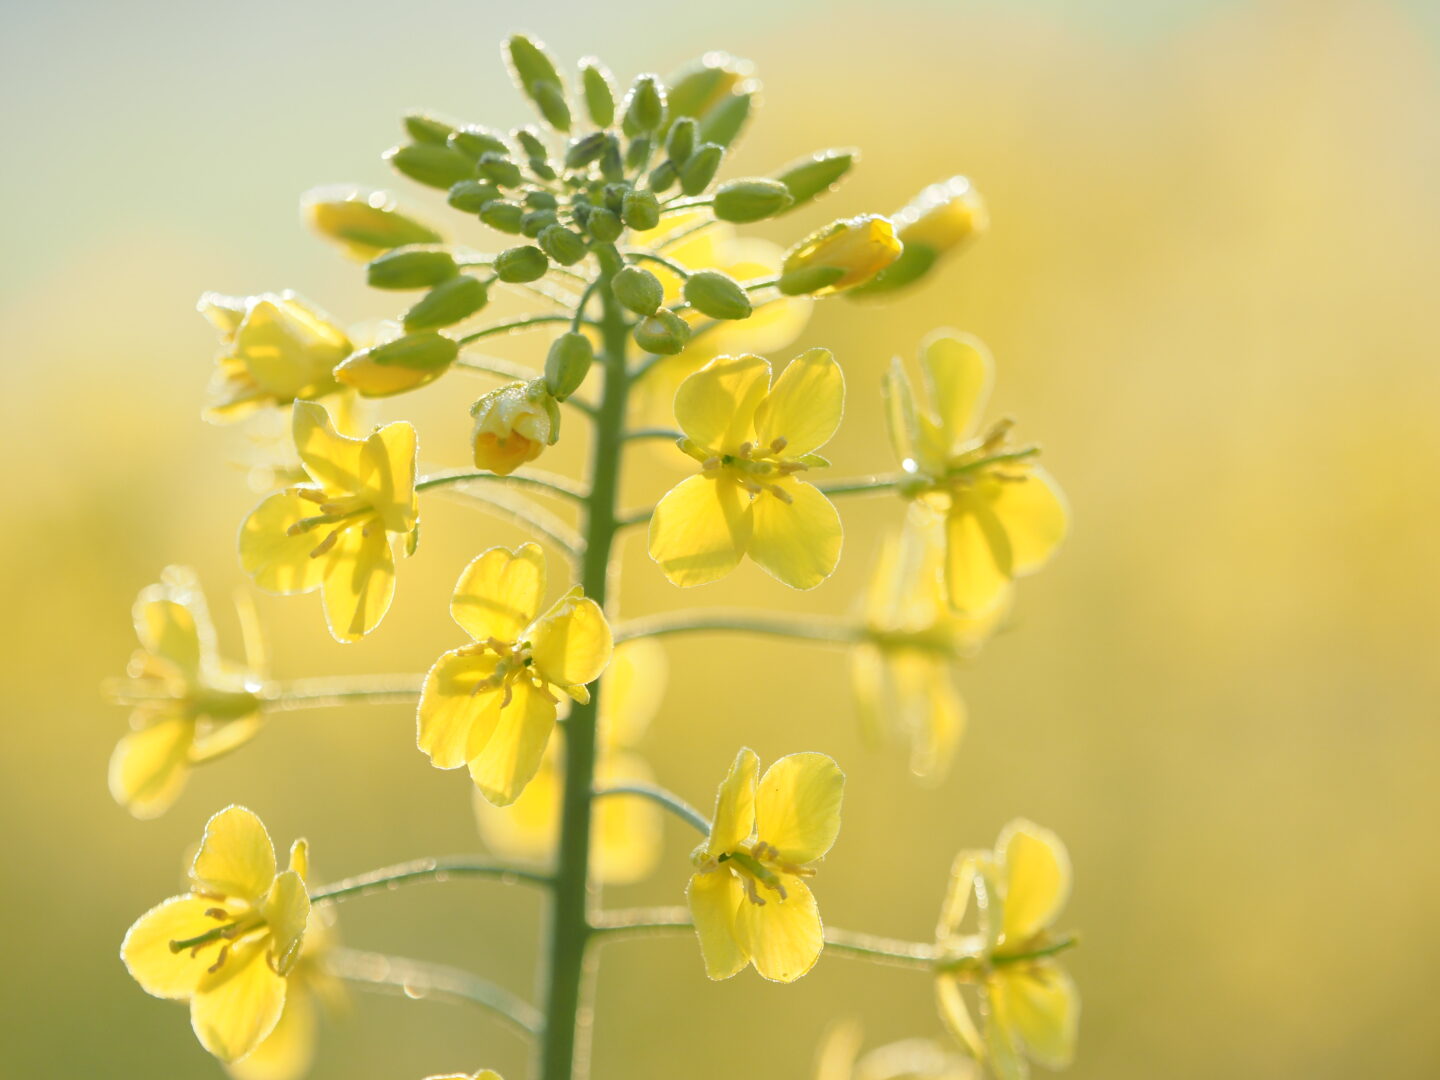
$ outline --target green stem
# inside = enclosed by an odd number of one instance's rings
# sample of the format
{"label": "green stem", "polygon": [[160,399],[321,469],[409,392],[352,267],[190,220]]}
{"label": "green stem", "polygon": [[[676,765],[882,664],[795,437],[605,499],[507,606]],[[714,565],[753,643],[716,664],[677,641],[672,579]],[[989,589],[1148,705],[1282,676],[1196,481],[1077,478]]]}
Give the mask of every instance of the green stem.
{"label": "green stem", "polygon": [[547,324],[572,322],[572,316],[568,314],[543,314],[530,316],[520,319],[487,327],[457,339],[461,347],[492,336],[506,335]]}
{"label": "green stem", "polygon": [[690,633],[723,632],[750,633],[783,638],[839,644],[855,644],[865,639],[865,629],[858,624],[843,620],[789,617],[747,612],[702,611],[698,613],[686,612],[635,619],[620,625],[615,629],[614,636],[616,642],[645,637],[656,637]]}
{"label": "green stem", "polygon": [[888,476],[882,476],[838,481],[830,484],[816,485],[820,492],[828,497],[856,494],[866,494],[892,490],[899,486],[902,481],[900,477]]}
{"label": "green stem", "polygon": [[284,711],[337,706],[355,703],[378,704],[413,703],[420,693],[423,675],[378,675],[353,677],[323,677],[293,680],[277,684],[262,693],[262,708],[266,711]]}
{"label": "green stem", "polygon": [[685,437],[683,432],[675,429],[657,427],[631,429],[624,434],[625,441],[633,441],[652,439],[678,440]]}
{"label": "green stem", "polygon": [[655,252],[639,251],[628,252],[629,257],[633,260],[641,260],[653,262],[664,267],[682,279],[688,279],[691,275],[691,271],[677,262]]}
{"label": "green stem", "polygon": [[470,357],[462,355],[455,360],[456,367],[482,374],[491,375],[511,380],[527,382],[537,377],[536,373],[523,365],[496,357]]}
{"label": "green stem", "polygon": [[678,796],[657,786],[638,784],[623,784],[597,788],[593,792],[593,796],[597,798],[624,795],[643,797],[657,803],[702,833],[707,835],[711,828],[711,823],[705,816]]}
{"label": "green stem", "polygon": [[311,902],[334,901],[393,889],[403,884],[431,881],[441,882],[460,877],[477,877],[496,878],[506,883],[525,883],[547,887],[554,882],[548,874],[488,859],[458,856],[454,857],[429,857],[375,870],[311,890]]}
{"label": "green stem", "polygon": [[584,503],[589,493],[561,475],[533,471],[503,475],[487,471],[455,470],[447,472],[432,474],[422,478],[414,485],[417,492],[454,484],[473,482],[492,482],[511,486],[538,490],[576,502]]}
{"label": "green stem", "polygon": [[522,496],[511,496],[503,490],[482,493],[458,487],[440,489],[450,494],[462,497],[479,508],[538,534],[552,543],[573,561],[578,561],[583,542],[579,534],[556,515]]}

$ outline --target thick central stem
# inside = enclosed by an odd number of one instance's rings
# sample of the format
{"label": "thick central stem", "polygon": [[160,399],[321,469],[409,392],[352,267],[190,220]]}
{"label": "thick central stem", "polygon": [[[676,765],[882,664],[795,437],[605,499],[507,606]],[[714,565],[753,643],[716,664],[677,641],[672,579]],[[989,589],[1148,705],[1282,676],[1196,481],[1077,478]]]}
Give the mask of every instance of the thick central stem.
{"label": "thick central stem", "polygon": [[[579,1024],[584,988],[587,944],[592,930],[589,920],[588,900],[592,798],[596,753],[596,719],[601,690],[597,683],[588,704],[574,706],[565,725],[565,761],[560,843],[553,893],[544,980],[546,1031],[541,1047],[540,1080],[575,1080],[588,1074],[589,1035],[588,1020]],[[620,264],[612,249],[600,254],[603,266],[599,294],[603,304],[601,360],[605,386],[594,424],[590,493],[582,524],[584,543],[581,581],[585,594],[604,608],[613,541],[617,530],[616,505],[629,377],[626,366],[627,326],[624,313],[611,295],[609,279]]]}

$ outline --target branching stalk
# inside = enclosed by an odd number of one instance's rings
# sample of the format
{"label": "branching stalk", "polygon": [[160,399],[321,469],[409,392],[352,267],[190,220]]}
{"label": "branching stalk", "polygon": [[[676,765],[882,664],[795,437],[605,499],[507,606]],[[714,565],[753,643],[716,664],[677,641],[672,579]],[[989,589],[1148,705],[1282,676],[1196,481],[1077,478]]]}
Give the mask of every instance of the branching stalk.
{"label": "branching stalk", "polygon": [[548,874],[495,860],[468,856],[428,857],[375,870],[311,890],[311,902],[334,901],[395,889],[403,884],[426,882],[444,882],[455,878],[468,877],[494,878],[508,884],[521,883],[548,887],[554,883]]}
{"label": "branching stalk", "polygon": [[595,798],[625,795],[642,797],[657,803],[702,833],[708,834],[711,828],[711,822],[705,816],[678,796],[658,786],[639,784],[624,784],[595,789],[593,793]]}

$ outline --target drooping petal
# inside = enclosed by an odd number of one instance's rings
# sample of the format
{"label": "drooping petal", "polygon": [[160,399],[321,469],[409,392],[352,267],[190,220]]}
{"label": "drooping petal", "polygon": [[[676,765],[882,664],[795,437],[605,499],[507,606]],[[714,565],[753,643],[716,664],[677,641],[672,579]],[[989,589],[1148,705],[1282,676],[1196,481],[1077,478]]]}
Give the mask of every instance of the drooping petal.
{"label": "drooping petal", "polygon": [[398,422],[385,425],[370,435],[363,445],[361,455],[361,496],[375,510],[387,531],[401,533],[410,531],[415,525],[417,510],[415,493],[417,440],[414,427],[408,423]]}
{"label": "drooping petal", "polygon": [[217,971],[206,974],[191,1000],[192,1027],[202,1046],[221,1061],[232,1062],[249,1054],[273,1031],[282,1013],[286,995],[286,980],[272,970],[267,962],[265,941],[261,940],[242,943],[232,948],[228,957]]}
{"label": "drooping petal", "polygon": [[749,838],[755,827],[756,816],[755,811],[758,759],[754,751],[746,747],[739,751],[718,791],[712,827],[706,846],[706,855],[712,859],[733,851]]}
{"label": "drooping petal", "polygon": [[968,850],[959,853],[953,862],[946,893],[936,931],[937,941],[944,942],[960,935],[962,923],[968,910],[976,878],[982,866],[990,861],[989,852]]}
{"label": "drooping petal", "polygon": [[262,822],[252,811],[240,806],[232,805],[216,813],[207,822],[201,844],[190,869],[189,876],[197,893],[240,898],[256,904],[265,896],[276,876],[276,857],[270,837]]}
{"label": "drooping petal", "polygon": [[920,439],[920,428],[913,387],[902,361],[896,357],[882,379],[882,402],[888,433],[897,459],[902,462],[913,458]]}
{"label": "drooping petal", "polygon": [[1072,877],[1070,862],[1064,845],[1054,833],[1023,819],[1018,819],[1006,825],[997,841],[996,850],[1003,866],[1005,896],[1003,940],[1011,945],[1021,943],[1049,925],[1066,903],[1070,892]]}
{"label": "drooping petal", "polygon": [[1025,480],[1002,483],[992,503],[994,514],[1003,526],[1009,542],[1013,573],[1017,575],[1029,574],[1043,566],[1061,543],[1068,529],[1069,511],[1063,495],[1054,481],[1044,469],[1034,466],[1016,471]]}
{"label": "drooping petal", "polygon": [[292,869],[279,873],[261,907],[261,913],[265,919],[270,932],[270,947],[268,962],[279,975],[287,975],[299,958],[304,935],[310,914],[310,903],[305,882],[301,875]]}
{"label": "drooping petal", "polygon": [[1012,558],[1008,537],[990,505],[984,500],[958,497],[946,520],[946,556],[945,581],[951,606],[966,615],[980,615],[988,612],[1001,602],[1012,577]]}
{"label": "drooping petal", "polygon": [[613,651],[613,638],[604,614],[594,601],[576,593],[562,597],[536,624],[530,636],[531,654],[536,672],[550,683],[563,687],[582,686],[599,677]]}
{"label": "drooping petal", "polygon": [[[603,884],[623,885],[644,880],[655,868],[662,854],[663,810],[651,800],[631,795],[612,795],[596,802],[592,832],[592,846],[596,875]],[[653,784],[655,776],[645,761],[635,754],[611,752],[602,754],[597,764],[596,777],[598,785]]]}
{"label": "drooping petal", "polygon": [[325,538],[330,529],[322,525],[290,535],[290,527],[305,519],[320,515],[318,505],[288,490],[267,496],[242,523],[239,539],[239,549],[242,566],[260,588],[286,595],[308,592],[320,586],[325,572],[324,560],[310,555]]}
{"label": "drooping petal", "polygon": [[984,1020],[984,1058],[997,1080],[1028,1080],[1030,1070],[1019,1041],[1019,1031],[1005,1011],[1005,1003],[997,997],[993,981],[983,988],[981,997]]}
{"label": "drooping petal", "polygon": [[1080,1003],[1077,989],[1067,972],[1055,960],[1044,960],[1033,963],[1000,968],[992,978],[990,1000],[993,1011],[992,1021],[1009,1028],[1012,1043],[1016,1036],[1031,1058],[1052,1069],[1065,1068],[1073,1060],[1079,1019]]}
{"label": "drooping petal", "polygon": [[189,772],[189,755],[195,733],[195,723],[182,715],[156,721],[143,729],[130,732],[120,739],[110,759],[108,779],[112,797],[139,819],[156,818],[170,807],[183,789]]}
{"label": "drooping petal", "polygon": [[936,977],[937,1006],[942,1021],[960,1046],[979,1061],[985,1058],[985,1044],[962,993],[960,981],[953,975],[941,974]]}
{"label": "drooping petal", "polygon": [[[563,775],[556,751],[559,736],[545,754],[541,765],[524,790],[511,805],[502,808],[492,805],[477,788],[474,792],[473,807],[479,830],[488,847],[497,854],[534,863],[548,864],[552,861],[557,843],[562,791]],[[610,799],[596,801],[594,812],[598,819]]]}
{"label": "drooping petal", "polygon": [[813,348],[798,356],[787,365],[757,409],[754,424],[756,445],[762,447],[770,446],[776,439],[784,439],[785,457],[799,457],[817,450],[832,438],[842,418],[845,392],[843,372],[828,349]]}
{"label": "drooping petal", "polygon": [[890,682],[894,692],[890,709],[911,749],[910,769],[918,778],[939,779],[947,769],[966,724],[965,705],[954,685],[949,658],[933,653],[896,649],[889,658]]}
{"label": "drooping petal", "polygon": [[506,643],[514,643],[522,630],[536,618],[545,589],[546,577],[545,559],[541,548],[533,543],[526,543],[513,550],[502,547],[490,548],[474,559],[463,572],[456,586],[450,609],[454,620],[475,639],[482,642],[491,637]]}
{"label": "drooping petal", "polygon": [[832,574],[839,560],[843,539],[843,530],[838,512],[826,497],[814,486],[791,477],[775,482],[791,500],[787,504],[769,490],[761,494],[752,502],[753,531],[747,551],[754,561],[779,581],[796,589],[810,589],[820,584]]}
{"label": "drooping petal", "polygon": [[316,1005],[311,994],[303,991],[292,982],[288,987],[280,1019],[269,1035],[247,1056],[226,1066],[228,1073],[237,1080],[300,1080],[309,1070],[314,1060],[318,1021]]}
{"label": "drooping petal", "polygon": [[538,770],[555,723],[557,705],[539,689],[524,680],[511,683],[511,701],[501,708],[494,733],[479,753],[469,763],[471,776],[484,797],[497,806],[507,806],[514,802]]}
{"label": "drooping petal", "polygon": [[659,710],[667,681],[668,661],[664,648],[657,641],[647,638],[635,638],[616,646],[602,680],[598,724],[598,736],[602,746],[612,748],[630,746],[638,742]]}
{"label": "drooping petal", "polygon": [[771,369],[769,362],[760,356],[744,355],[736,357],[720,356],[684,380],[676,392],[675,413],[678,425],[695,444],[715,454],[733,453],[752,436],[755,412],[769,388]]}
{"label": "drooping petal", "polygon": [[344,530],[334,548],[324,556],[323,602],[329,628],[336,641],[354,643],[376,628],[391,606],[395,588],[395,564],[389,535],[377,520],[371,518],[363,527],[355,526]]}
{"label": "drooping petal", "polygon": [[198,679],[203,659],[213,648],[212,632],[205,616],[203,602],[198,600],[198,593],[188,597],[169,584],[162,584],[142,590],[133,610],[135,628],[142,647],[152,654],[170,662],[189,682]]}
{"label": "drooping petal", "polygon": [[348,437],[337,432],[324,406],[312,401],[296,401],[293,407],[293,435],[297,451],[309,475],[329,491],[337,493],[358,494],[364,490],[362,479],[362,454],[366,445],[365,440]]}
{"label": "drooping petal", "polygon": [[187,941],[213,930],[222,923],[205,913],[216,907],[214,900],[187,895],[168,899],[144,914],[129,928],[121,947],[121,958],[130,974],[147,993],[157,997],[175,999],[187,998],[195,991],[213,960],[213,953],[207,952],[193,957],[190,950],[175,951],[170,948],[171,941]]}
{"label": "drooping petal", "polygon": [[649,554],[671,582],[682,587],[696,586],[720,579],[735,569],[752,539],[751,497],[728,475],[701,475],[690,476],[669,491],[656,507],[649,526]]}
{"label": "drooping petal", "polygon": [[728,979],[744,968],[750,957],[740,943],[736,924],[740,907],[748,904],[740,884],[728,870],[721,869],[710,873],[696,873],[690,878],[686,893],[708,977],[714,980]]}
{"label": "drooping petal", "polygon": [[767,769],[759,784],[755,804],[757,838],[777,849],[782,860],[794,864],[807,864],[822,857],[829,851],[838,834],[845,776],[833,759],[822,753],[807,752],[788,755],[777,760]]}
{"label": "drooping petal", "polygon": [[417,745],[438,769],[452,769],[462,766],[479,753],[490,738],[498,721],[502,692],[499,688],[476,689],[496,672],[497,659],[493,653],[476,654],[467,648],[444,653],[427,673],[417,712]]}
{"label": "drooping petal", "polygon": [[928,338],[921,346],[921,364],[927,393],[947,451],[952,451],[972,433],[979,415],[986,405],[993,381],[994,364],[988,349],[974,336],[953,331],[940,331]]}
{"label": "drooping petal", "polygon": [[792,982],[806,974],[814,965],[824,948],[823,928],[815,899],[801,878],[781,874],[781,879],[787,894],[783,900],[771,889],[761,889],[766,903],[759,905],[746,900],[737,910],[736,925],[742,945],[749,954],[757,972],[767,980],[785,983]]}

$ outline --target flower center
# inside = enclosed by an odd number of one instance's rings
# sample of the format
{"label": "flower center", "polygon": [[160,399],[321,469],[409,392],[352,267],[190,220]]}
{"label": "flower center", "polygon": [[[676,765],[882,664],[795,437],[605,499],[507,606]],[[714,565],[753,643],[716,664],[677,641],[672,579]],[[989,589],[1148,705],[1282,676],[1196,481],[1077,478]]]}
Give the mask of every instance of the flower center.
{"label": "flower center", "polygon": [[325,527],[334,526],[319,541],[310,554],[311,559],[321,557],[333,548],[343,532],[358,526],[367,537],[379,518],[373,508],[361,496],[353,495],[334,497],[318,488],[302,486],[292,489],[299,496],[318,505],[320,514],[298,520],[287,528],[287,535],[291,536],[320,531]]}
{"label": "flower center", "polygon": [[267,922],[252,911],[232,912],[220,905],[205,910],[206,916],[217,921],[219,925],[193,937],[182,940],[170,940],[169,945],[170,951],[177,954],[188,950],[192,958],[198,957],[203,950],[212,945],[218,945],[219,949],[214,961],[207,969],[207,973],[213,974],[221,969],[229,958],[232,943],[238,939],[258,931],[267,930]]}
{"label": "flower center", "polygon": [[535,668],[528,641],[506,642],[494,637],[490,637],[469,647],[468,651],[470,655],[494,654],[497,660],[495,669],[485,678],[478,681],[471,692],[472,696],[484,691],[503,690],[501,708],[507,707],[512,699],[514,685],[521,680],[529,682],[536,690],[553,703],[558,703],[558,698],[550,691],[546,681]]}
{"label": "flower center", "polygon": [[793,501],[788,491],[776,482],[808,469],[810,465],[800,459],[783,456],[789,440],[779,436],[763,447],[749,441],[742,444],[734,453],[712,454],[701,459],[702,471],[710,476],[725,472],[754,497],[768,492],[787,505]]}
{"label": "flower center", "polygon": [[718,857],[715,861],[715,868],[726,867],[740,880],[751,903],[762,907],[767,901],[760,891],[763,887],[776,894],[782,903],[788,899],[784,877],[811,877],[815,872],[812,867],[791,863],[780,858],[780,853],[774,846],[761,839]]}
{"label": "flower center", "polygon": [[953,456],[948,456],[941,462],[927,465],[911,457],[902,461],[902,469],[907,477],[900,485],[902,492],[911,497],[932,493],[954,496],[970,491],[985,482],[1002,483],[1024,482],[1029,478],[1025,472],[1005,468],[1040,454],[1040,448],[1034,445],[1016,446],[1008,438],[1015,421],[1009,417],[998,420],[981,438],[973,440]]}

